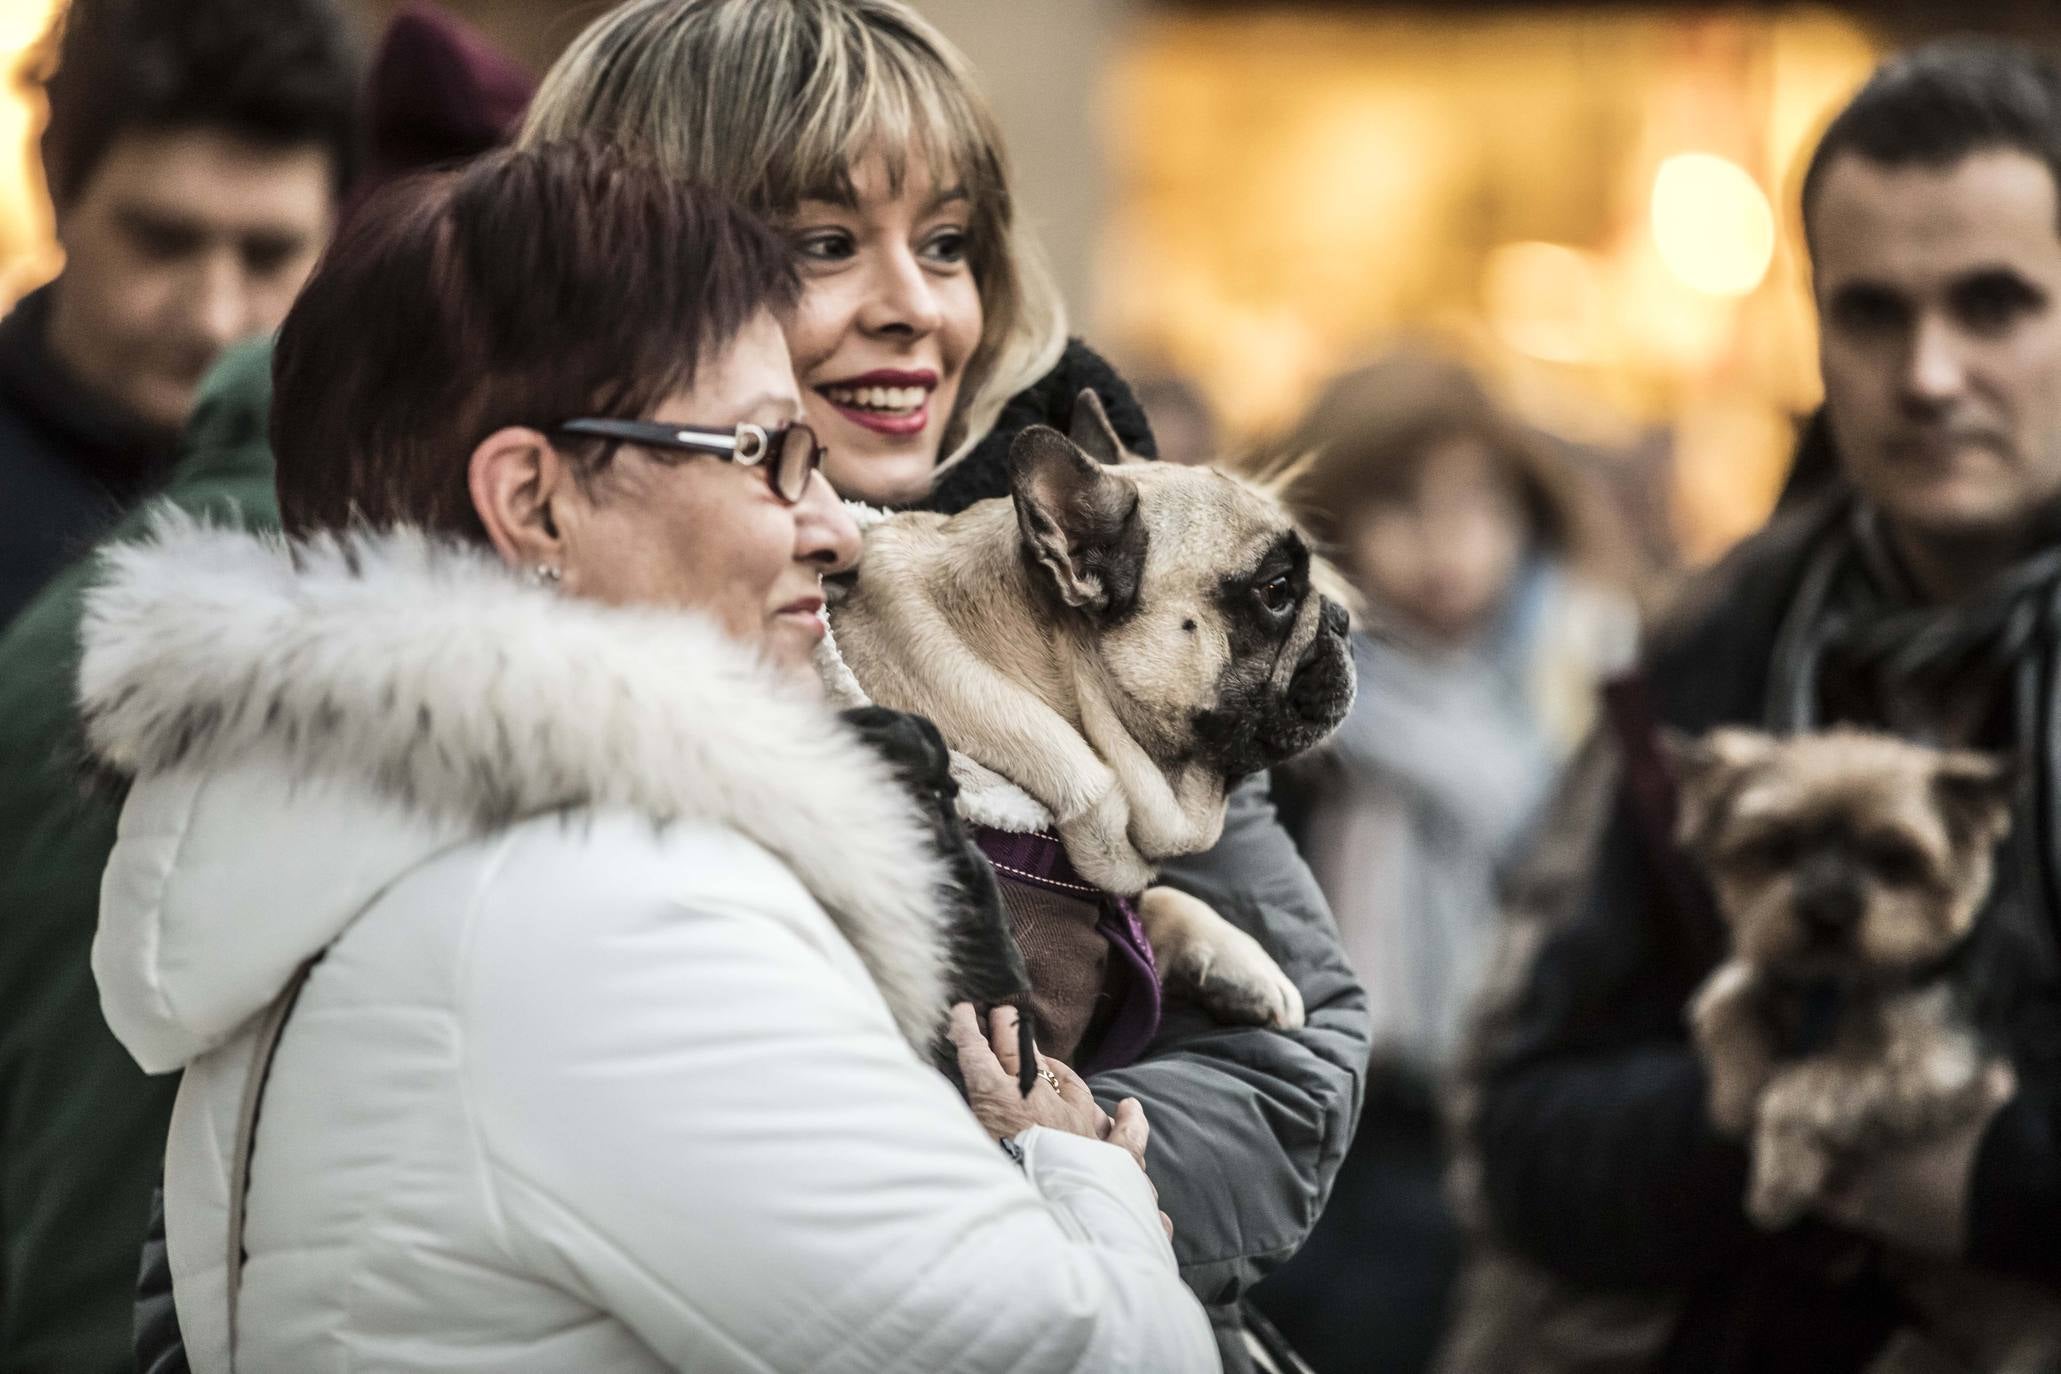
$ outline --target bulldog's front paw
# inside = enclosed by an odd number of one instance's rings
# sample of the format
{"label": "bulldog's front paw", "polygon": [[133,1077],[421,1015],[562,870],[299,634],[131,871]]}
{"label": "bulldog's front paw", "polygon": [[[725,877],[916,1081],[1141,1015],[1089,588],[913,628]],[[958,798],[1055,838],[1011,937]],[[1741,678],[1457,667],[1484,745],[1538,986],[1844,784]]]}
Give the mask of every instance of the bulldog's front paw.
{"label": "bulldog's front paw", "polygon": [[1156,887],[1147,889],[1139,898],[1140,918],[1151,943],[1164,987],[1190,998],[1220,1021],[1294,1031],[1305,1025],[1305,1008],[1299,991],[1257,940],[1230,923],[1204,902],[1174,888]]}
{"label": "bulldog's front paw", "polygon": [[1102,796],[1088,812],[1058,821],[1056,830],[1074,866],[1086,881],[1106,892],[1126,896],[1144,891],[1157,874],[1127,837],[1128,805],[1120,791],[1112,790]]}

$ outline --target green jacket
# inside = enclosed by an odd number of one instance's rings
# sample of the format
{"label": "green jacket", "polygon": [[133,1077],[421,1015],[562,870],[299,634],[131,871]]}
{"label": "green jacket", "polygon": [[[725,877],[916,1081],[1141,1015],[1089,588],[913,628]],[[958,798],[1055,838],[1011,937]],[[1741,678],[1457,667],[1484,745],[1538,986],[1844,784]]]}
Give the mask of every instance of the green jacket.
{"label": "green jacket", "polygon": [[[0,634],[0,1374],[61,1370],[76,1374],[133,1370],[132,1315],[138,1266],[177,1079],[145,1077],[104,1025],[90,965],[102,869],[114,841],[120,796],[105,786],[88,787],[74,697],[83,596],[96,565],[87,557],[64,571]],[[185,511],[249,527],[275,527],[278,519],[268,438],[270,345],[261,341],[230,352],[207,379],[162,496]],[[154,501],[126,516],[111,537],[132,536],[143,527]]]}

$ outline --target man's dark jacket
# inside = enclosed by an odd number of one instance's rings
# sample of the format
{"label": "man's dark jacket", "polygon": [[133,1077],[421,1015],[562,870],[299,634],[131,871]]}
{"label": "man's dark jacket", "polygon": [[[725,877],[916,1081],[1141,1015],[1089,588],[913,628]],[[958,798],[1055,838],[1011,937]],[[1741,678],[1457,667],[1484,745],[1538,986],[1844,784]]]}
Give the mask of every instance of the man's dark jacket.
{"label": "man's dark jacket", "polygon": [[87,550],[168,466],[174,437],[141,422],[79,383],[46,347],[52,287],[46,287],[21,301],[0,323],[0,509],[7,513],[11,531],[0,543],[0,629],[4,627],[52,576]]}
{"label": "man's dark jacket", "polygon": [[[1812,1222],[1773,1238],[1756,1232],[1742,1213],[1749,1161],[1744,1145],[1718,1137],[1705,1118],[1705,1078],[1688,1039],[1683,1006],[1726,947],[1703,887],[1670,843],[1664,805],[1650,786],[1654,759],[1621,749],[1611,794],[1596,808],[1593,856],[1567,887],[1531,962],[1486,1034],[1471,1124],[1482,1189],[1498,1238],[1566,1280],[1594,1289],[1669,1292],[1684,1299],[1663,1370],[1837,1373],[1858,1367],[1901,1318],[1870,1242]],[[1778,634],[1812,550],[1848,517],[1849,496],[1834,490],[1785,514],[1713,570],[1654,639],[1644,665],[1642,704],[1660,722],[1694,733],[1725,723],[1761,725]],[[2008,1031],[2024,1089],[1989,1128],[1975,1169],[1969,1210],[1970,1258],[1979,1264],[2053,1281],[2061,1274],[2061,991],[2050,968],[2027,980]],[[2017,891],[1998,901],[1999,918],[2052,925],[2055,913]],[[2019,866],[2000,863],[2000,889],[2018,884]]]}
{"label": "man's dark jacket", "polygon": [[[119,798],[87,787],[79,767],[84,753],[74,700],[83,594],[94,566],[80,561],[61,573],[0,636],[0,1374],[115,1374],[136,1368],[130,1340],[136,1277],[177,1080],[144,1076],[105,1025],[89,961],[103,867],[114,841]],[[269,398],[268,347],[255,345],[228,353],[204,385],[188,435],[188,452],[169,478],[163,495],[182,509],[220,521],[271,527],[277,518],[265,429]],[[144,516],[135,511],[117,532],[135,532]]]}

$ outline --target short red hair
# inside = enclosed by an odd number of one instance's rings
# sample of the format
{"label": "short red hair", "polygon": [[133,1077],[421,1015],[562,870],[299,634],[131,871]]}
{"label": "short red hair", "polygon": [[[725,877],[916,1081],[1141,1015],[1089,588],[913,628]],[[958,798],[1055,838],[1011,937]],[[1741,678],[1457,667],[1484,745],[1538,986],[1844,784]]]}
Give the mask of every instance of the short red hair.
{"label": "short red hair", "polygon": [[[406,523],[485,542],[468,487],[469,453],[488,434],[508,425],[550,426],[580,415],[636,417],[691,383],[697,368],[763,312],[791,310],[801,289],[785,245],[771,230],[716,193],[668,180],[652,167],[600,144],[573,142],[489,153],[461,169],[404,180],[369,200],[328,250],[281,327],[274,357],[271,430],[282,519],[290,532]],[[609,461],[613,445],[588,445],[589,470]]]}

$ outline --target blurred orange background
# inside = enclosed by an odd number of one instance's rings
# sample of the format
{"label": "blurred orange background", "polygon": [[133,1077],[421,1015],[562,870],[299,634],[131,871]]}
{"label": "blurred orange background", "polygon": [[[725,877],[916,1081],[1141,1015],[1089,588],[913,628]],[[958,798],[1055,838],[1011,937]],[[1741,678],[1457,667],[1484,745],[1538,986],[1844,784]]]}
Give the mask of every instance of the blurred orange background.
{"label": "blurred orange background", "polygon": [[1575,11],[1457,18],[1278,13],[1232,17],[1160,16],[1140,25],[1111,82],[1114,204],[1103,246],[1104,318],[1114,338],[1201,380],[1237,432],[1258,433],[1288,421],[1324,375],[1401,334],[1467,355],[1504,383],[1523,409],[1559,432],[1606,448],[1630,445],[1645,427],[1671,428],[1676,524],[1694,554],[1706,554],[1758,523],[1785,471],[1793,415],[1815,404],[1814,342],[1790,184],[1814,131],[1871,70],[1877,47],[1855,23],[1829,14],[1708,17]]}
{"label": "blurred orange background", "polygon": [[[1819,128],[1893,40],[1879,25],[1833,10],[1698,11],[1617,6],[1520,9],[1161,5],[1095,0],[918,0],[982,69],[1008,135],[1026,210],[1048,241],[1079,328],[1134,370],[1190,376],[1222,415],[1231,446],[1257,441],[1291,419],[1327,375],[1401,339],[1426,341],[1474,360],[1534,419],[1597,450],[1656,454],[1684,552],[1706,558],[1762,519],[1785,470],[1795,417],[1816,403],[1815,343],[1794,202],[1799,163]],[[34,154],[35,102],[12,81],[0,102],[0,303],[46,279],[59,265]],[[604,4],[593,0],[464,0],[450,4],[538,69]],[[48,23],[54,0],[0,2],[0,61],[12,70]],[[372,33],[396,4],[370,0],[358,7]]]}

